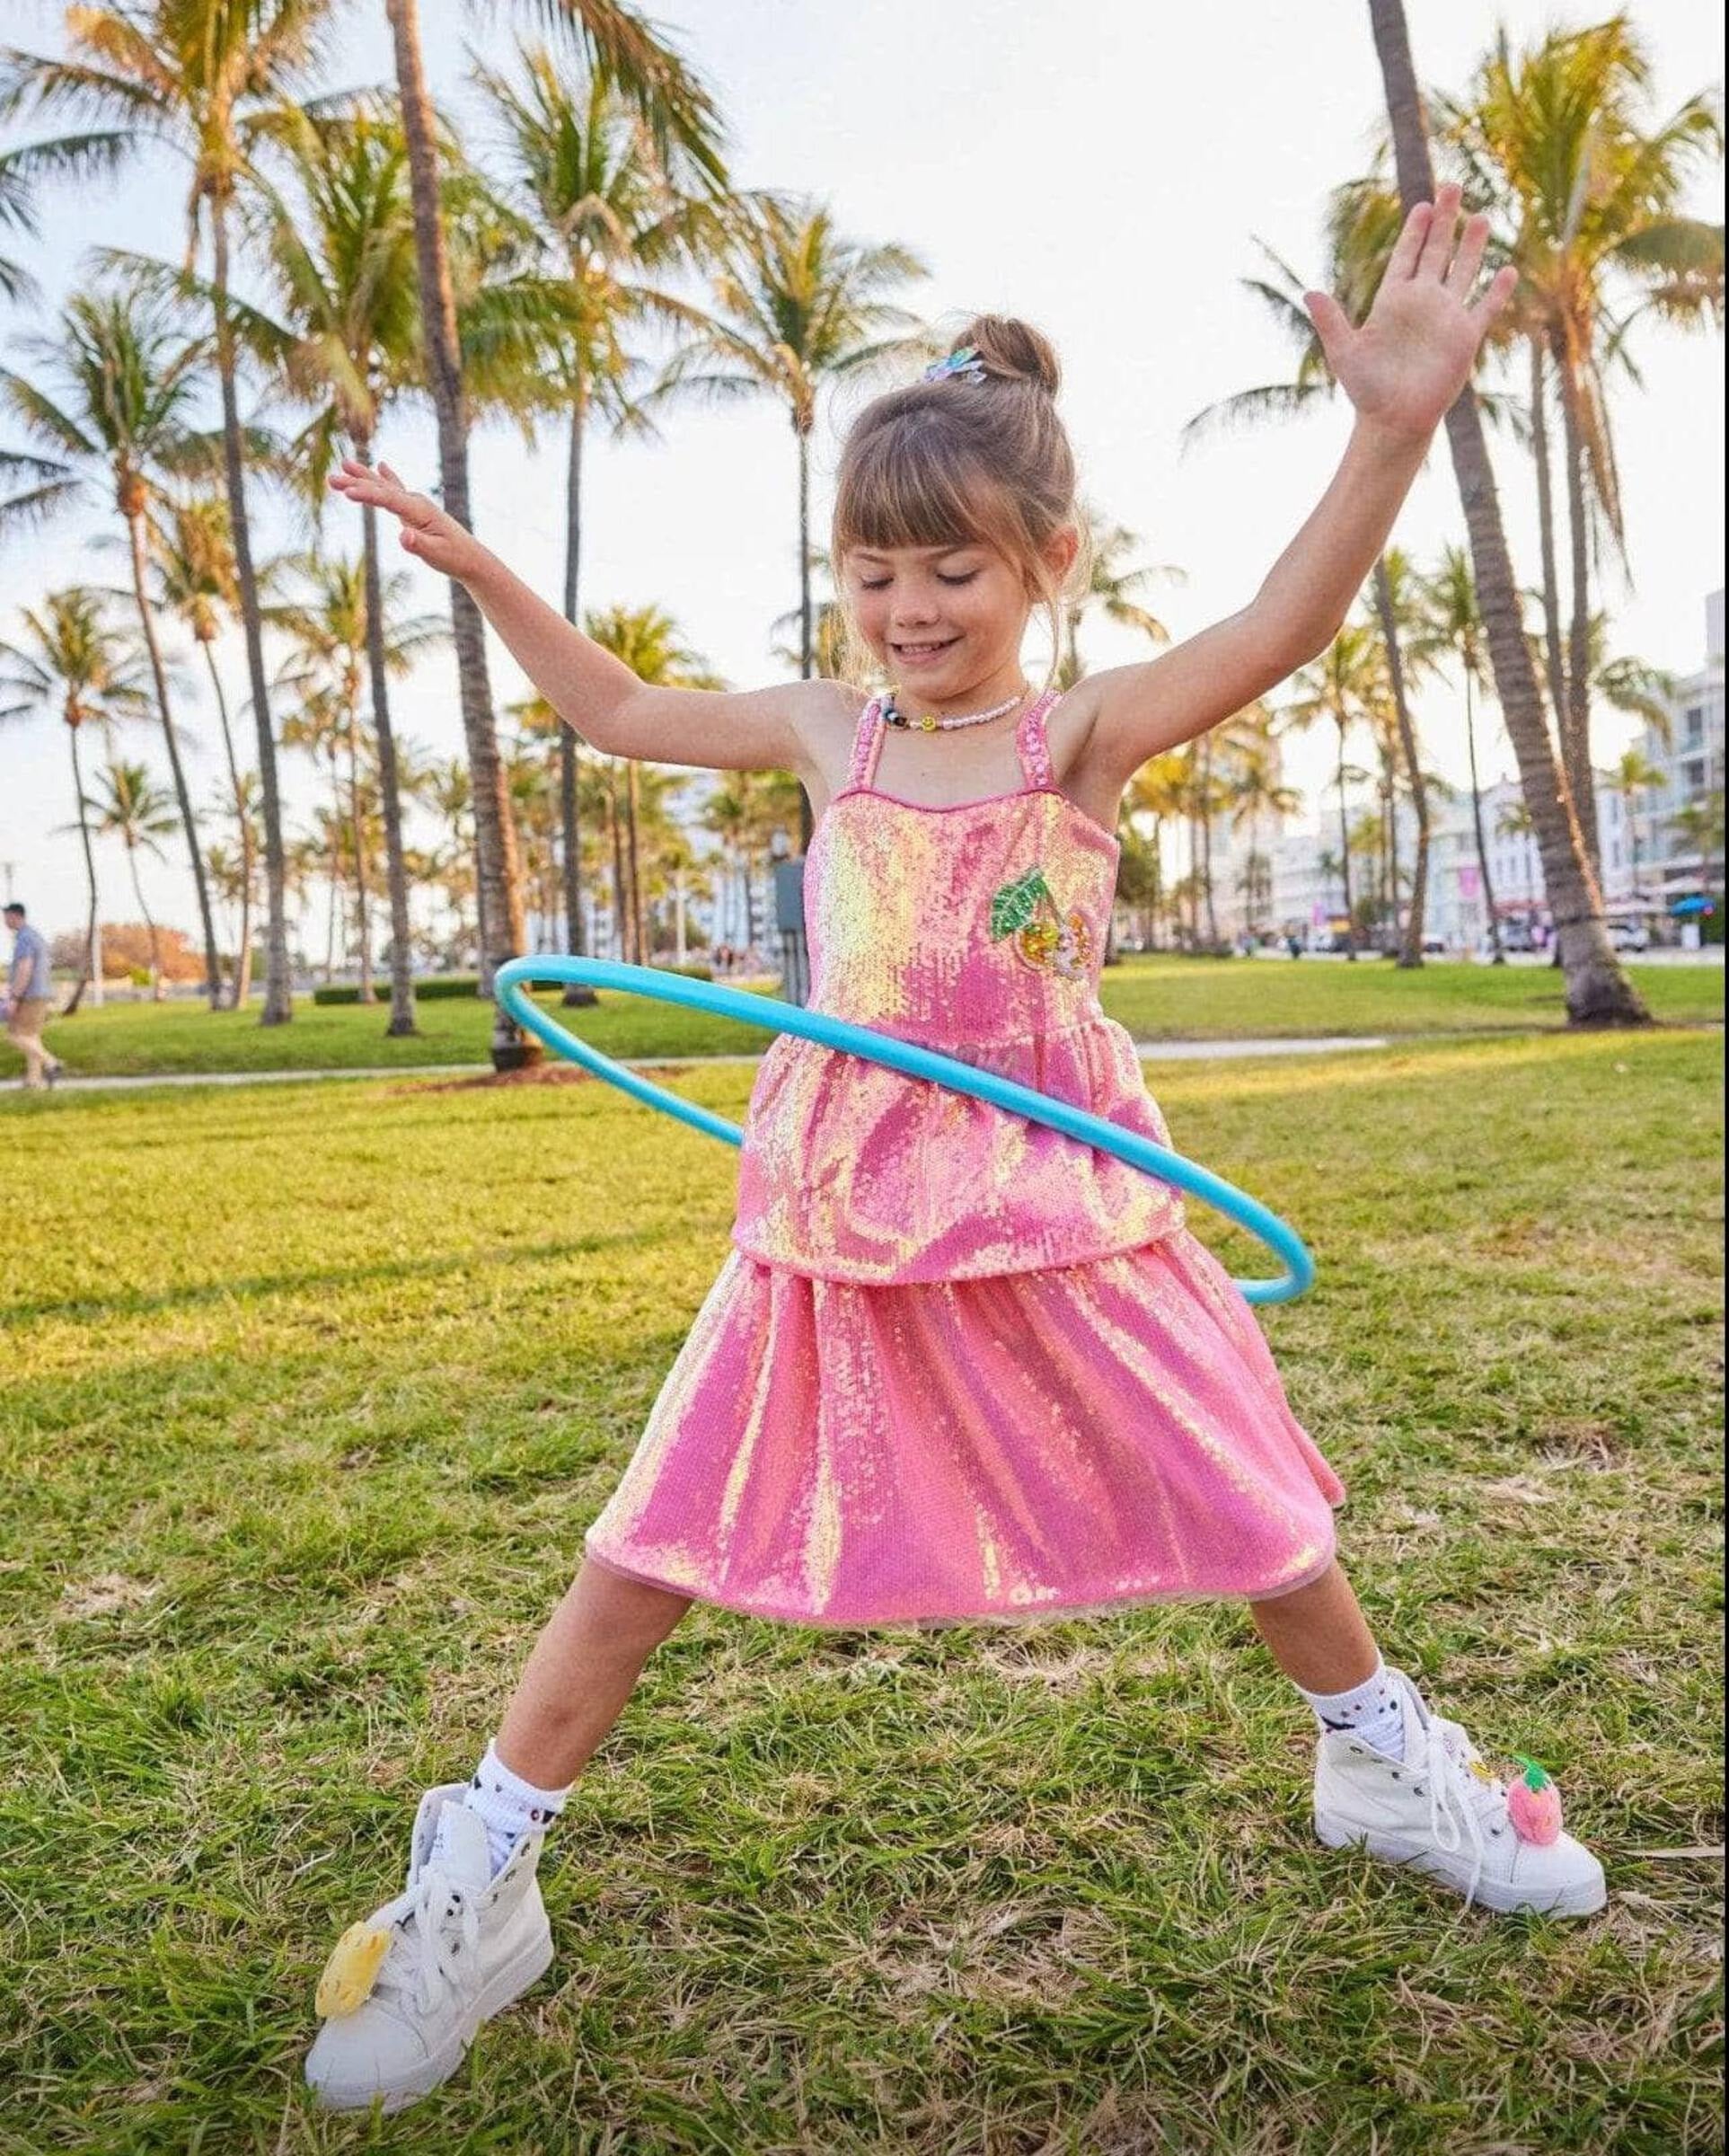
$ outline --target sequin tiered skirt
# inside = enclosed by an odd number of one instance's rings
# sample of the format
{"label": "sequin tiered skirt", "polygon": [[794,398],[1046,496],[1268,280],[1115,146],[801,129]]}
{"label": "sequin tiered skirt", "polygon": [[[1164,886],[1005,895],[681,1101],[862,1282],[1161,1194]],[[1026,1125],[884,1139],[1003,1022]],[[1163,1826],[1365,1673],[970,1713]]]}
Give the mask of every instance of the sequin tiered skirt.
{"label": "sequin tiered skirt", "polygon": [[585,1538],[595,1563],[679,1594],[778,1621],[831,1627],[1015,1621],[1157,1601],[1274,1597],[1317,1580],[1331,1565],[1345,1487],[1294,1416],[1252,1308],[1207,1248],[1186,1227],[1142,1247],[1074,1266],[949,1281],[872,1286],[809,1277],[731,1250],[665,1382],[626,1472]]}

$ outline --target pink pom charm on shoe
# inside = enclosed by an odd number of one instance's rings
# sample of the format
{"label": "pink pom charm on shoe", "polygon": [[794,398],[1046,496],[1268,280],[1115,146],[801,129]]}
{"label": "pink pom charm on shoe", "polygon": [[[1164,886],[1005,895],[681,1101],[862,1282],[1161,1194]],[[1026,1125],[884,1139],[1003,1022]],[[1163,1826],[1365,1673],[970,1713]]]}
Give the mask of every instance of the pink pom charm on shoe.
{"label": "pink pom charm on shoe", "polygon": [[1507,1798],[1507,1808],[1512,1825],[1520,1839],[1539,1846],[1555,1844],[1561,1832],[1562,1815],[1559,1793],[1555,1782],[1539,1764],[1519,1754],[1513,1755],[1527,1772],[1510,1785]]}

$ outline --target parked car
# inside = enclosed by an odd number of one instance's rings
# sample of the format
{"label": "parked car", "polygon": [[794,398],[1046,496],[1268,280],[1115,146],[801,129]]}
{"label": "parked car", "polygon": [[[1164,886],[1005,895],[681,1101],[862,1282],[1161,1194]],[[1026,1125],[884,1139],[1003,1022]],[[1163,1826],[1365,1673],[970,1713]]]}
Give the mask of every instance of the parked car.
{"label": "parked car", "polygon": [[1611,917],[1606,923],[1608,938],[1613,949],[1622,951],[1645,951],[1650,947],[1649,931],[1641,921]]}

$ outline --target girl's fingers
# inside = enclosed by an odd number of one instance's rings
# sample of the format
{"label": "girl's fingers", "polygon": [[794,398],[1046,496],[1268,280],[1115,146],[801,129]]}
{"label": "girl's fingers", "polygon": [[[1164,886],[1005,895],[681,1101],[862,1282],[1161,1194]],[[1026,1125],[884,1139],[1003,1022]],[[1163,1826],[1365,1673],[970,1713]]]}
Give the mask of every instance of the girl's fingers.
{"label": "girl's fingers", "polygon": [[1407,278],[1414,274],[1429,227],[1433,205],[1418,202],[1410,212],[1389,257],[1385,276],[1388,280]]}
{"label": "girl's fingers", "polygon": [[1450,183],[1437,190],[1434,208],[1416,273],[1441,278],[1444,272],[1451,254],[1461,190],[1456,185]]}
{"label": "girl's fingers", "polygon": [[1486,250],[1489,228],[1488,218],[1479,212],[1468,220],[1457,252],[1445,280],[1448,290],[1461,297],[1469,295],[1473,288]]}
{"label": "girl's fingers", "polygon": [[1498,270],[1479,299],[1468,309],[1468,318],[1479,326],[1479,332],[1486,331],[1511,298],[1518,282],[1518,270],[1513,265],[1506,265]]}
{"label": "girl's fingers", "polygon": [[1322,289],[1307,291],[1303,296],[1329,364],[1335,363],[1354,333],[1348,314],[1334,297]]}

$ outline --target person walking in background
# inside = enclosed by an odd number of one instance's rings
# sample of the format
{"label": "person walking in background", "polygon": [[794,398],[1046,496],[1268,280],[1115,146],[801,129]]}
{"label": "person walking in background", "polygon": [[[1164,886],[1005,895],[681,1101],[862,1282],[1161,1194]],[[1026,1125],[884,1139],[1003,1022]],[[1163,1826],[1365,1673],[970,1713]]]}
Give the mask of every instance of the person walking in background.
{"label": "person walking in background", "polygon": [[47,1049],[40,1036],[52,1003],[51,959],[44,937],[27,921],[25,906],[16,901],[6,904],[3,915],[13,940],[9,974],[6,1036],[22,1053],[25,1062],[24,1086],[31,1091],[55,1084],[63,1071],[63,1064]]}

